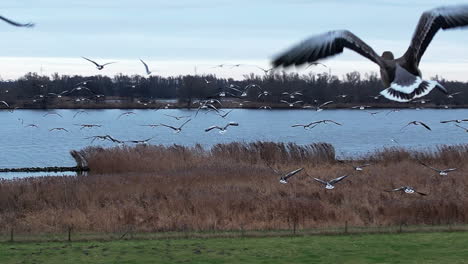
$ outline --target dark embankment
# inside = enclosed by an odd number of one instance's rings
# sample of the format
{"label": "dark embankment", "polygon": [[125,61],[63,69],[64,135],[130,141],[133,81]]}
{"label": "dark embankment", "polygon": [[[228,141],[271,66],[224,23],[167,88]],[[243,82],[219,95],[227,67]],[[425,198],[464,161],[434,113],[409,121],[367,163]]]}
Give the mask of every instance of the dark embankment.
{"label": "dark embankment", "polygon": [[[22,233],[61,232],[71,226],[75,232],[117,232],[130,229],[137,232],[205,230],[314,228],[319,227],[343,226],[346,221],[353,226],[379,226],[405,224],[427,224],[468,223],[468,199],[467,195],[468,179],[468,145],[449,147],[440,147],[437,151],[415,152],[399,149],[386,149],[370,155],[355,163],[368,162],[373,163],[362,172],[354,171],[349,162],[342,163],[335,161],[333,148],[327,144],[315,144],[302,147],[292,144],[260,143],[248,144],[236,143],[217,145],[208,151],[200,147],[165,146],[142,146],[104,149],[100,148],[89,148],[79,151],[92,172],[88,176],[32,178],[0,181],[0,232],[5,233],[12,229]],[[285,171],[304,166],[304,171],[291,179],[289,184],[280,184],[277,177],[267,165]],[[349,178],[338,184],[335,190],[326,190],[311,178],[331,179],[344,174],[352,174]],[[413,186],[428,196],[402,195],[383,191],[405,185]],[[444,177],[418,163],[417,159],[439,168],[455,167],[459,169]]]}

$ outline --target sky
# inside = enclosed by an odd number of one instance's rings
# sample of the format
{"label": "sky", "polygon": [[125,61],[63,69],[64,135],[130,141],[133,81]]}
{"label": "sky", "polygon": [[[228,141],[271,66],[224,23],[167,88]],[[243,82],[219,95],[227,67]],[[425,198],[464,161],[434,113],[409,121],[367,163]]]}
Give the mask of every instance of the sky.
{"label": "sky", "polygon": [[[436,7],[463,3],[462,1],[404,0],[291,0],[287,1],[257,0],[179,0],[175,1],[159,0],[2,0],[0,15],[22,22],[35,22],[35,28],[17,28],[0,22],[0,78],[5,79],[15,79],[30,71],[50,75],[54,73],[73,75],[87,75],[144,74],[144,69],[139,59],[146,60],[154,74],[165,76],[185,74],[211,74],[238,79],[251,72],[263,73],[251,65],[233,69],[212,67],[224,63],[256,65],[267,68],[274,57],[291,46],[313,35],[336,29],[348,29],[372,46],[378,54],[390,49],[397,56],[401,56],[407,48],[416,25],[422,12]],[[468,29],[439,31],[423,57],[420,65],[424,78],[438,75],[450,80],[468,81]],[[330,67],[332,73],[341,77],[347,72],[379,72],[376,65],[351,51],[346,51],[341,55],[322,61]],[[80,57],[88,57],[100,63],[117,61],[100,72],[90,63]],[[293,67],[288,70],[301,73],[329,71],[325,67],[316,66],[306,69]]]}

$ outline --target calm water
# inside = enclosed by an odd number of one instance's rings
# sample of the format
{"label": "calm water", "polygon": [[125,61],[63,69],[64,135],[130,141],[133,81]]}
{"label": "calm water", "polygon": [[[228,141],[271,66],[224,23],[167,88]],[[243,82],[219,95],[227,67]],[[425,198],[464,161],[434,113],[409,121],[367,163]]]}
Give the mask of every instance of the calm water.
{"label": "calm water", "polygon": [[[108,134],[120,140],[136,140],[154,137],[149,144],[171,144],[192,145],[199,143],[207,147],[217,143],[237,141],[251,142],[258,141],[294,142],[300,144],[306,144],[314,142],[327,142],[333,144],[338,155],[348,157],[363,154],[387,146],[397,145],[390,139],[395,139],[401,146],[418,149],[431,148],[439,144],[453,144],[468,143],[468,133],[452,124],[440,124],[440,120],[468,118],[468,109],[428,110],[405,110],[387,115],[388,110],[375,110],[382,112],[374,116],[362,110],[326,110],[319,112],[308,110],[256,110],[236,109],[225,119],[212,113],[201,112],[195,117],[195,110],[132,110],[137,114],[118,118],[120,114],[130,110],[89,110],[87,114],[81,114],[73,118],[77,110],[57,110],[63,117],[53,115],[43,116],[48,111],[32,110],[19,110],[12,113],[5,111],[0,112],[0,147],[0,167],[5,168],[47,166],[75,166],[74,161],[69,154],[70,150],[83,148],[90,145],[110,146],[114,144],[97,140],[93,143],[85,137]],[[140,126],[145,124],[162,123],[178,126],[184,122],[165,115],[192,116],[192,121],[187,124],[179,135],[165,127],[152,128]],[[290,127],[297,123],[306,123],[322,119],[332,119],[343,124],[343,126],[330,125],[320,125],[310,130]],[[206,133],[204,129],[213,125],[223,125],[230,121],[239,122],[240,127],[230,127],[224,135],[214,131]],[[413,120],[420,120],[431,126],[432,132],[419,126],[411,126],[401,130],[404,125]],[[74,124],[102,124],[101,128],[88,128],[82,129]],[[70,132],[48,130],[56,127],[64,127]],[[36,124],[38,128],[24,126],[29,124]],[[463,125],[468,127],[468,123]]]}

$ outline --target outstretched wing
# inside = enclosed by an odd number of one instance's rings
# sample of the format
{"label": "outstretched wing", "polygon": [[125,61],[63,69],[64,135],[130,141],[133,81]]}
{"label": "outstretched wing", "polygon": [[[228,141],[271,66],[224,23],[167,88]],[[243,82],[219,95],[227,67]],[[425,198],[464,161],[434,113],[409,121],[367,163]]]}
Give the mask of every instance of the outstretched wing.
{"label": "outstretched wing", "polygon": [[29,23],[23,24],[13,21],[2,16],[0,16],[0,19],[10,24],[11,25],[19,27],[33,27],[34,25],[34,23]]}
{"label": "outstretched wing", "polygon": [[288,173],[284,176],[282,177],[286,180],[291,177],[303,170],[303,168],[299,168],[297,169],[292,171]]}
{"label": "outstretched wing", "polygon": [[420,60],[428,46],[439,29],[447,29],[465,26],[468,26],[468,5],[463,5],[437,8],[424,12],[419,21],[415,31],[410,45],[404,56],[407,61],[419,65]]}
{"label": "outstretched wing", "polygon": [[312,178],[315,180],[321,183],[327,185],[325,184],[329,184],[325,181],[317,178]]}
{"label": "outstretched wing", "polygon": [[369,59],[379,65],[381,65],[381,59],[370,46],[349,31],[345,30],[337,30],[314,36],[306,40],[282,54],[273,61],[273,65],[276,67],[281,66],[300,65],[306,63],[315,63],[317,60],[326,58],[343,52],[344,48],[350,49]]}
{"label": "outstretched wing", "polygon": [[150,71],[148,66],[141,58],[140,60],[144,66],[147,73],[148,74],[150,74]]}
{"label": "outstretched wing", "polygon": [[331,183],[332,185],[341,181],[349,176],[350,175],[343,175],[345,176],[341,176],[330,181],[330,185]]}
{"label": "outstretched wing", "polygon": [[205,128],[205,132],[208,132],[214,129],[217,129],[221,130],[223,129],[217,126],[212,126],[210,127],[206,129]]}
{"label": "outstretched wing", "polygon": [[99,64],[94,61],[89,59],[85,57],[81,57],[84,59],[96,65],[97,66],[101,66]]}

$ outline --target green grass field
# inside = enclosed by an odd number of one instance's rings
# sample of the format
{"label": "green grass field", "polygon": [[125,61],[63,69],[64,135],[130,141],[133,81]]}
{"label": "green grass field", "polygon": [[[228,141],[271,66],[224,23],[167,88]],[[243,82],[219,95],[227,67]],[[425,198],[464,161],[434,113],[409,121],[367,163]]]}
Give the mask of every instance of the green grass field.
{"label": "green grass field", "polygon": [[88,242],[46,242],[36,243],[30,242],[0,243],[0,263],[46,263],[50,264],[75,263],[270,263],[425,263],[468,263],[468,232],[444,232],[438,233],[369,234],[361,235],[330,235],[294,237],[242,238],[175,239],[161,240],[131,240],[100,242],[96,241]]}

